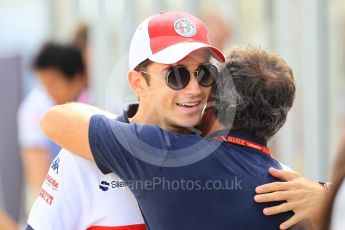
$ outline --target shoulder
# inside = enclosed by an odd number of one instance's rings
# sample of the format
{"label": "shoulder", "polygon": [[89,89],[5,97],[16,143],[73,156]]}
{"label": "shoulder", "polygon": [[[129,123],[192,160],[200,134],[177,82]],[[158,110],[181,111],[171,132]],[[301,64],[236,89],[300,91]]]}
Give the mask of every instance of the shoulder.
{"label": "shoulder", "polygon": [[[54,169],[58,168],[59,174],[59,176],[64,176],[70,180],[75,180],[77,179],[76,175],[83,176],[87,176],[89,179],[93,175],[98,174],[97,175],[101,173],[94,162],[91,161],[78,156],[72,153],[65,149],[62,149],[55,159],[53,161],[50,168],[51,173]],[[70,176],[72,175],[71,172],[75,176]]]}
{"label": "shoulder", "polygon": [[98,114],[91,116],[89,127],[89,137],[99,136],[103,136],[108,138],[113,137],[111,138],[121,139],[125,138],[124,141],[127,142],[136,139],[146,140],[150,143],[156,137],[173,137],[177,134],[165,130],[155,125],[132,124],[126,123],[121,122],[115,119],[109,118],[103,115]]}

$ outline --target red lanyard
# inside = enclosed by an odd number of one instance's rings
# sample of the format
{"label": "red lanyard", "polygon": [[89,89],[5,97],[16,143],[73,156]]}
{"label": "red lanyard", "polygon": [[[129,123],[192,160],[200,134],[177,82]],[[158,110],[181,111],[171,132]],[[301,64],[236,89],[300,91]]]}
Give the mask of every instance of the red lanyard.
{"label": "red lanyard", "polygon": [[262,152],[270,156],[271,156],[271,152],[268,148],[264,146],[251,141],[249,141],[245,139],[239,138],[232,136],[217,136],[213,138],[216,140],[227,141],[227,142],[243,146],[257,150]]}

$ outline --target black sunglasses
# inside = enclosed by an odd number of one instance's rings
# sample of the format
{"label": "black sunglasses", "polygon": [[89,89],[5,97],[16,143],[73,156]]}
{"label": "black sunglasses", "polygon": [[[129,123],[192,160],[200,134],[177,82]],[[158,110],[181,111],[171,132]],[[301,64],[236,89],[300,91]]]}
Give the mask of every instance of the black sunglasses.
{"label": "black sunglasses", "polygon": [[[183,65],[178,65],[176,66],[171,66],[168,70],[165,76],[165,78],[167,86],[175,90],[180,90],[186,87],[190,81],[190,73],[188,69]],[[205,87],[209,87],[213,85],[218,74],[218,70],[217,67],[209,63],[205,63],[198,66],[197,70],[193,72],[194,76],[196,76],[198,82],[201,86]],[[144,70],[139,71],[148,74],[153,74]]]}

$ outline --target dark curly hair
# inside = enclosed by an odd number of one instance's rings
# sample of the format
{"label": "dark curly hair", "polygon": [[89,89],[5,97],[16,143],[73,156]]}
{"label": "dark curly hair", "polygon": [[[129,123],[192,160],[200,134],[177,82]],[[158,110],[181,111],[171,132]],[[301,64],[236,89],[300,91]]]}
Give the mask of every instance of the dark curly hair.
{"label": "dark curly hair", "polygon": [[274,135],[282,126],[285,123],[288,111],[292,107],[295,95],[295,87],[293,73],[285,61],[280,56],[260,49],[252,48],[234,48],[226,53],[226,61],[225,66],[221,67],[220,74],[216,81],[216,86],[214,91],[215,109],[218,118],[225,126],[230,127],[232,122],[232,129],[236,129],[252,133],[261,138],[268,139]]}

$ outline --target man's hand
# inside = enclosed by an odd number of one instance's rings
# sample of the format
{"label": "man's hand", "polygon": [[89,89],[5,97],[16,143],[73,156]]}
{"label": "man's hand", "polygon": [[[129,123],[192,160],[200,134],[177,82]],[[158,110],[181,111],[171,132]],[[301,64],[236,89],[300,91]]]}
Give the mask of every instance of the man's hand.
{"label": "man's hand", "polygon": [[263,212],[266,215],[273,215],[289,211],[293,211],[295,214],[289,219],[280,225],[280,229],[286,229],[304,219],[311,219],[312,214],[319,205],[321,200],[326,192],[325,188],[318,183],[310,181],[298,173],[275,169],[273,168],[269,168],[269,173],[274,176],[287,182],[275,182],[259,186],[255,189],[257,194],[254,198],[255,201],[260,203],[278,201],[288,201],[279,205],[264,209]]}

